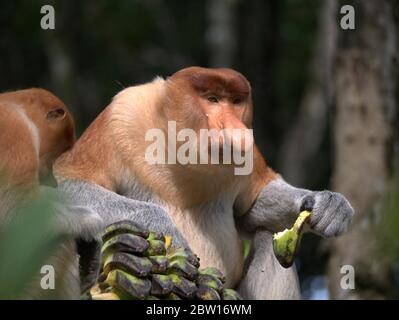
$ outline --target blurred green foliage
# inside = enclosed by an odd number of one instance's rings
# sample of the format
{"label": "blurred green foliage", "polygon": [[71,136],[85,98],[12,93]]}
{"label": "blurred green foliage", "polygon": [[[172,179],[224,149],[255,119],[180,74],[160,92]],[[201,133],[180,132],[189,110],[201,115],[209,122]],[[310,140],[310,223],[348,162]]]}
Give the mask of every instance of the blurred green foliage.
{"label": "blurred green foliage", "polygon": [[28,284],[32,281],[33,277],[39,275],[39,271],[41,267],[62,239],[54,233],[49,232],[54,210],[53,205],[53,200],[48,197],[42,197],[32,201],[15,212],[16,218],[7,226],[0,230],[0,299],[11,299],[21,297]]}

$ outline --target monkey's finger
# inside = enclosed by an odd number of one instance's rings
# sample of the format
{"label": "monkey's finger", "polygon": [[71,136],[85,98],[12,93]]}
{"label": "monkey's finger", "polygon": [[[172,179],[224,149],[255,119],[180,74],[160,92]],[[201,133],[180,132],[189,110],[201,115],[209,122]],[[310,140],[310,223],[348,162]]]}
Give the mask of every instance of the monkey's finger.
{"label": "monkey's finger", "polygon": [[199,273],[203,275],[209,275],[214,277],[218,279],[223,283],[225,283],[226,280],[224,274],[219,270],[213,267],[207,267],[199,270]]}
{"label": "monkey's finger", "polygon": [[113,223],[106,227],[102,237],[104,242],[117,235],[122,234],[131,234],[146,238],[149,236],[149,232],[146,230],[144,230],[136,225],[136,224],[129,220],[123,220]]}
{"label": "monkey's finger", "polygon": [[152,279],[152,283],[151,294],[154,295],[166,295],[172,292],[174,285],[172,280],[170,276],[166,275],[153,274]]}
{"label": "monkey's finger", "polygon": [[200,274],[197,279],[196,282],[198,286],[206,286],[212,288],[218,292],[222,292],[223,288],[223,284],[218,278],[208,274]]}
{"label": "monkey's finger", "polygon": [[170,277],[173,283],[173,293],[177,294],[180,297],[187,299],[192,299],[195,295],[197,288],[194,282],[191,281],[183,277],[173,274],[171,274]]}
{"label": "monkey's finger", "polygon": [[197,290],[196,293],[196,298],[202,300],[221,300],[221,298],[218,292],[214,289],[210,287],[200,285]]}
{"label": "monkey's finger", "polygon": [[102,255],[114,252],[119,251],[136,254],[138,253],[143,254],[150,246],[148,242],[143,238],[139,236],[131,234],[118,234],[105,242],[102,248]]}
{"label": "monkey's finger", "polygon": [[243,299],[235,290],[231,289],[224,289],[222,292],[222,300],[243,300]]}
{"label": "monkey's finger", "polygon": [[151,262],[148,258],[144,257],[140,257],[133,255],[125,253],[119,252],[115,252],[117,253],[110,254],[106,257],[104,263],[103,268],[103,272],[106,276],[111,270],[119,269],[133,275],[141,277],[146,277],[151,273],[153,266]]}
{"label": "monkey's finger", "polygon": [[137,277],[133,275],[127,274],[126,272],[119,270],[112,270],[108,275],[106,281],[108,283],[113,287],[121,291],[125,294],[134,299],[143,299],[147,297],[150,293],[151,289],[151,281],[147,279],[142,279]]}

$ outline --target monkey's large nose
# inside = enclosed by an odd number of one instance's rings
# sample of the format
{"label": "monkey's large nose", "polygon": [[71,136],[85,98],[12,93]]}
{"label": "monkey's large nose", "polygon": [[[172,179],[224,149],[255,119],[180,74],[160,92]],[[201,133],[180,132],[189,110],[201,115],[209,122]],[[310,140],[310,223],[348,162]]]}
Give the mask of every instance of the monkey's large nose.
{"label": "monkey's large nose", "polygon": [[225,117],[223,123],[223,131],[224,139],[226,139],[233,148],[235,150],[242,152],[247,152],[253,148],[254,141],[253,136],[252,130],[247,128],[245,124],[235,116],[230,115]]}

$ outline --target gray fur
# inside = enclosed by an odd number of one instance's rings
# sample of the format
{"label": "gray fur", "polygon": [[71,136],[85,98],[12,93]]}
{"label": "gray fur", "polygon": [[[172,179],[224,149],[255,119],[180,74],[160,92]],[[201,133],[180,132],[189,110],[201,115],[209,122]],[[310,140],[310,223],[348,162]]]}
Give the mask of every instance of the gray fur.
{"label": "gray fur", "polygon": [[300,299],[300,293],[296,270],[292,267],[288,269],[282,268],[274,255],[272,248],[272,233],[291,227],[298,215],[305,197],[313,197],[314,203],[311,217],[309,223],[311,230],[325,237],[336,236],[346,230],[355,212],[345,197],[338,193],[327,191],[316,192],[293,187],[280,178],[278,178],[267,185],[259,195],[249,212],[239,219],[238,226],[243,231],[254,235],[251,245],[251,253],[247,260],[243,277],[239,286],[239,292],[247,299]]}
{"label": "gray fur", "polygon": [[300,299],[300,294],[299,283],[295,266],[286,269],[281,266],[275,257],[271,249],[272,245],[272,234],[266,230],[260,229],[255,232],[252,242],[251,250],[246,262],[242,279],[238,287],[238,292],[246,299],[260,299],[269,300],[292,299]]}
{"label": "gray fur", "polygon": [[[327,191],[317,192],[296,188],[279,178],[269,183],[262,191],[254,204],[247,214],[237,220],[237,226],[242,230],[253,234],[251,253],[247,260],[243,277],[238,289],[245,299],[300,299],[300,292],[296,271],[294,267],[287,269],[282,268],[274,256],[272,249],[272,232],[280,231],[290,226],[297,217],[305,197],[310,196],[314,198],[313,214],[309,224],[317,232],[324,236],[336,235],[345,230],[353,214],[353,210],[348,201],[340,194]],[[102,217],[104,226],[125,219],[131,220],[142,227],[172,235],[173,239],[173,245],[188,247],[187,242],[176,227],[166,211],[156,203],[131,199],[120,195],[94,184],[80,181],[66,180],[68,181],[59,181],[59,188],[67,194],[70,202],[97,213]]]}
{"label": "gray fur", "polygon": [[164,233],[172,236],[172,245],[188,247],[187,242],[175,226],[168,214],[164,209],[153,203],[130,199],[120,195],[94,184],[81,181],[69,180],[59,182],[58,188],[65,192],[73,202],[96,212],[102,217],[104,226],[125,219],[133,221],[143,228],[150,230]]}
{"label": "gray fur", "polygon": [[259,227],[264,228],[274,233],[289,227],[293,224],[299,213],[305,197],[309,196],[314,198],[314,204],[309,224],[313,231],[325,237],[336,236],[346,230],[352,218],[354,211],[347,199],[341,194],[329,191],[312,191],[293,187],[280,178],[269,183],[261,192],[249,212],[239,219],[238,224],[243,231],[252,232]]}

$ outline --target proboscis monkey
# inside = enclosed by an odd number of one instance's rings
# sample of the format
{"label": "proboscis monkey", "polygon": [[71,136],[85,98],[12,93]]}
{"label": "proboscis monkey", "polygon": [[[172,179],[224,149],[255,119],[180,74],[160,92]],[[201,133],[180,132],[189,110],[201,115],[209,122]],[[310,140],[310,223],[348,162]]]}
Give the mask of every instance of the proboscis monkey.
{"label": "proboscis monkey", "polygon": [[[116,95],[108,106],[89,127],[71,150],[60,157],[55,166],[55,175],[60,187],[71,195],[78,203],[88,206],[98,212],[107,223],[128,218],[145,227],[172,235],[175,244],[188,246],[200,257],[201,265],[218,267],[226,274],[227,286],[238,286],[244,297],[260,299],[275,298],[299,298],[299,288],[295,268],[283,269],[273,255],[271,243],[271,232],[280,231],[291,224],[296,219],[305,198],[313,200],[313,211],[309,224],[313,230],[324,236],[335,236],[345,230],[353,214],[353,209],[342,195],[328,191],[316,192],[293,187],[267,166],[257,147],[253,147],[253,157],[245,159],[253,162],[253,169],[246,174],[237,174],[238,161],[223,162],[229,155],[252,150],[247,128],[252,128],[252,105],[250,84],[242,74],[230,69],[209,69],[191,66],[174,74],[167,79],[157,78],[149,83],[127,88]],[[215,142],[220,159],[216,165],[211,162],[194,162],[205,153],[209,159],[213,157],[210,146],[202,148],[200,144],[201,128],[220,133],[216,138],[210,134],[207,140]],[[242,242],[238,231],[242,229],[255,236],[248,266],[244,269]],[[152,148],[156,137],[162,148]],[[152,161],[149,153],[154,155],[158,161]],[[175,131],[169,131],[171,123]],[[231,147],[225,154],[226,146]]]}
{"label": "proboscis monkey", "polygon": [[[40,276],[34,279],[20,298],[79,298],[81,294],[77,247],[75,243],[76,239],[84,239],[80,242],[87,252],[91,248],[90,258],[94,256],[95,242],[91,240],[101,230],[102,220],[95,212],[78,205],[73,205],[63,201],[55,189],[40,185],[40,178],[51,173],[53,163],[61,153],[72,147],[75,140],[74,121],[69,111],[62,101],[51,93],[43,89],[35,88],[0,94],[0,233],[8,227],[16,218],[18,210],[22,207],[29,207],[30,202],[39,197],[50,197],[55,198],[51,226],[51,230],[43,230],[44,234],[50,233],[67,238],[46,263],[54,266],[55,276],[55,290],[43,290],[40,286]],[[81,266],[85,273],[90,266]],[[89,276],[96,278],[97,274]],[[92,258],[93,264],[97,260]]]}

